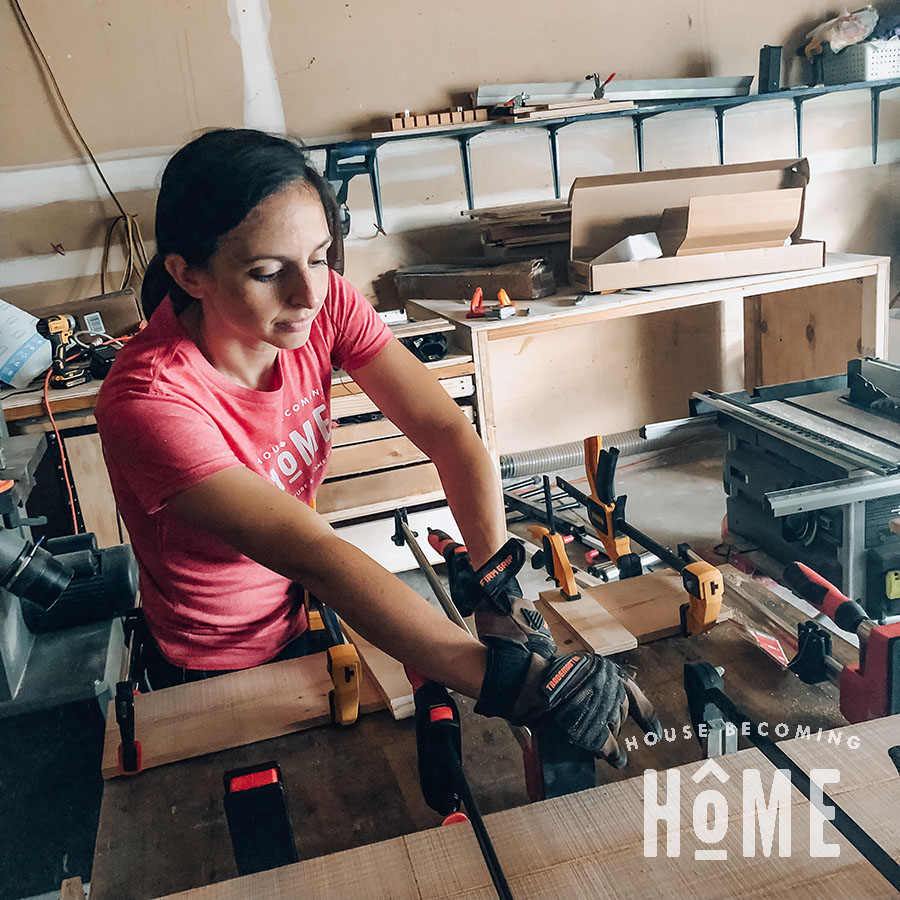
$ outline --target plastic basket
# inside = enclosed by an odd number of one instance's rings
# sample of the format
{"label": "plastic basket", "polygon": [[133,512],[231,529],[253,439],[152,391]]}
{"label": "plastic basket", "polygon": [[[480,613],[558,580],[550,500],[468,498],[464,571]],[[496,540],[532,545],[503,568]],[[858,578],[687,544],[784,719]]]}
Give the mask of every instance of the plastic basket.
{"label": "plastic basket", "polygon": [[866,42],[849,46],[836,55],[826,49],[823,63],[825,84],[843,84],[886,79],[900,77],[900,40]]}

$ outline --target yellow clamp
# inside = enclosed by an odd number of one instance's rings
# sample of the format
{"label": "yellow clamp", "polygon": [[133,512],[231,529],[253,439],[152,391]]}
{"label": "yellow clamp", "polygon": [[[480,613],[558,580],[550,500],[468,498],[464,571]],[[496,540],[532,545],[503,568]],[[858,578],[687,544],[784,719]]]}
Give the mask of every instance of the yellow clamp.
{"label": "yellow clamp", "polygon": [[350,642],[328,647],[327,656],[328,671],[332,680],[333,688],[328,695],[333,722],[342,726],[354,724],[358,718],[360,690],[362,674],[360,658],[355,647]]}
{"label": "yellow clamp", "polygon": [[682,571],[682,578],[684,586],[691,598],[684,615],[684,622],[686,634],[699,634],[708,631],[716,624],[721,608],[724,585],[722,574],[718,568],[705,561],[695,561],[687,565]]}
{"label": "yellow clamp", "polygon": [[531,525],[528,529],[534,541],[540,540],[544,557],[545,570],[552,576],[557,586],[566,600],[575,600],[580,598],[571,564],[565,549],[565,543],[561,534],[555,532],[551,533],[545,526]]}

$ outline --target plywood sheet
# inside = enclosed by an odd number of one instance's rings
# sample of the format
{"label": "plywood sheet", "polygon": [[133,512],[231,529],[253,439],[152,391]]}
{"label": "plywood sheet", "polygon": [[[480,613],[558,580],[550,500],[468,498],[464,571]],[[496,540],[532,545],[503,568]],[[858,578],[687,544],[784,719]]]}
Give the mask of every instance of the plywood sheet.
{"label": "plywood sheet", "polygon": [[332,453],[326,472],[326,477],[332,478],[390,468],[424,460],[428,457],[403,435],[375,441],[335,448]]}
{"label": "plywood sheet", "polygon": [[[750,749],[716,761],[724,783],[708,772],[703,776],[700,761],[680,768],[680,854],[666,857],[664,826],[659,825],[659,856],[645,856],[643,781],[640,777],[485,817],[487,826],[515,900],[546,900],[551,897],[589,897],[593,900],[658,897],[688,897],[706,900],[735,897],[819,900],[823,895],[862,898],[892,897],[886,882],[827,822],[824,826],[825,841],[840,845],[839,857],[811,858],[809,853],[808,802],[796,791],[791,791],[792,856],[743,856],[743,812],[741,790],[744,769],[757,768],[765,785],[774,769],[756,749]],[[433,900],[495,900],[496,896],[469,825],[457,825],[426,831],[360,849],[300,863],[266,873],[174,895],[169,900],[241,900],[249,896],[283,900],[301,895],[307,899],[381,897]],[[699,792],[715,786],[727,803],[728,829],[716,848],[725,851],[726,859],[697,861],[695,851],[704,848],[693,830],[693,804]],[[331,871],[332,884],[323,883],[324,873]],[[665,785],[659,786],[659,801],[664,801]]]}
{"label": "plywood sheet", "polygon": [[[327,723],[330,719],[328,695],[332,685],[323,653],[270,664],[202,681],[135,696],[135,737],[142,745],[145,769],[270,738]],[[110,703],[107,716],[102,768],[104,779],[118,776],[117,750],[120,743],[114,704]],[[362,680],[359,712],[364,714],[384,707],[374,687]]]}
{"label": "plywood sheet", "polygon": [[583,590],[581,599],[570,601],[565,600],[559,590],[541,592],[540,599],[580,638],[586,647],[603,656],[637,648],[637,639],[609,613]]}

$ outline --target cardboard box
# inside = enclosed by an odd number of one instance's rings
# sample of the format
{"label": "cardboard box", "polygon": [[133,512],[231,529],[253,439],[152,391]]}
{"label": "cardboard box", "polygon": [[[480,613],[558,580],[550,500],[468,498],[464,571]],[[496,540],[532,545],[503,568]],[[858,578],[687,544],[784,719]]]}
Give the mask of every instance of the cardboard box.
{"label": "cardboard box", "polygon": [[75,316],[78,330],[83,330],[95,333],[103,332],[113,337],[116,337],[136,331],[143,317],[138,298],[131,288],[121,291],[99,295],[44,309],[34,314],[40,316],[66,314]]}
{"label": "cardboard box", "polygon": [[[581,178],[575,179],[570,192],[571,221],[570,284],[579,289],[594,292],[806,269],[824,266],[825,243],[801,239],[808,167],[806,158]],[[656,231],[666,256],[656,259],[602,264],[593,262],[598,255],[630,235]]]}

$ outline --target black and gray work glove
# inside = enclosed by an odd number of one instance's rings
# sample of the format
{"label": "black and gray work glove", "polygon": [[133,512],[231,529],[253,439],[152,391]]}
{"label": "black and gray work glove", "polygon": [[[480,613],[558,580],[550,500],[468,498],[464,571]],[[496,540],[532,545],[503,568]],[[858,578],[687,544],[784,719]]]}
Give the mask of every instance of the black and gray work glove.
{"label": "black and gray work glove", "polygon": [[628,713],[645,732],[661,735],[661,726],[652,705],[631,677],[609,659],[590,652],[580,652],[547,659],[529,651],[518,641],[489,637],[483,640],[488,650],[486,673],[475,711],[481,715],[502,717],[516,725],[532,725],[548,719],[554,722],[572,744],[608,761],[619,769],[627,763],[627,752],[618,744],[617,737]]}
{"label": "black and gray work glove", "polygon": [[524,546],[518,541],[512,538],[480,568],[474,572],[465,547],[453,541],[443,532],[429,529],[430,542],[444,557],[447,566],[451,597],[463,617],[474,613],[477,632],[481,639],[492,636],[502,637],[523,644],[528,650],[548,658],[556,652],[556,644],[543,617],[530,600],[524,598],[516,576],[523,566],[525,559]]}

